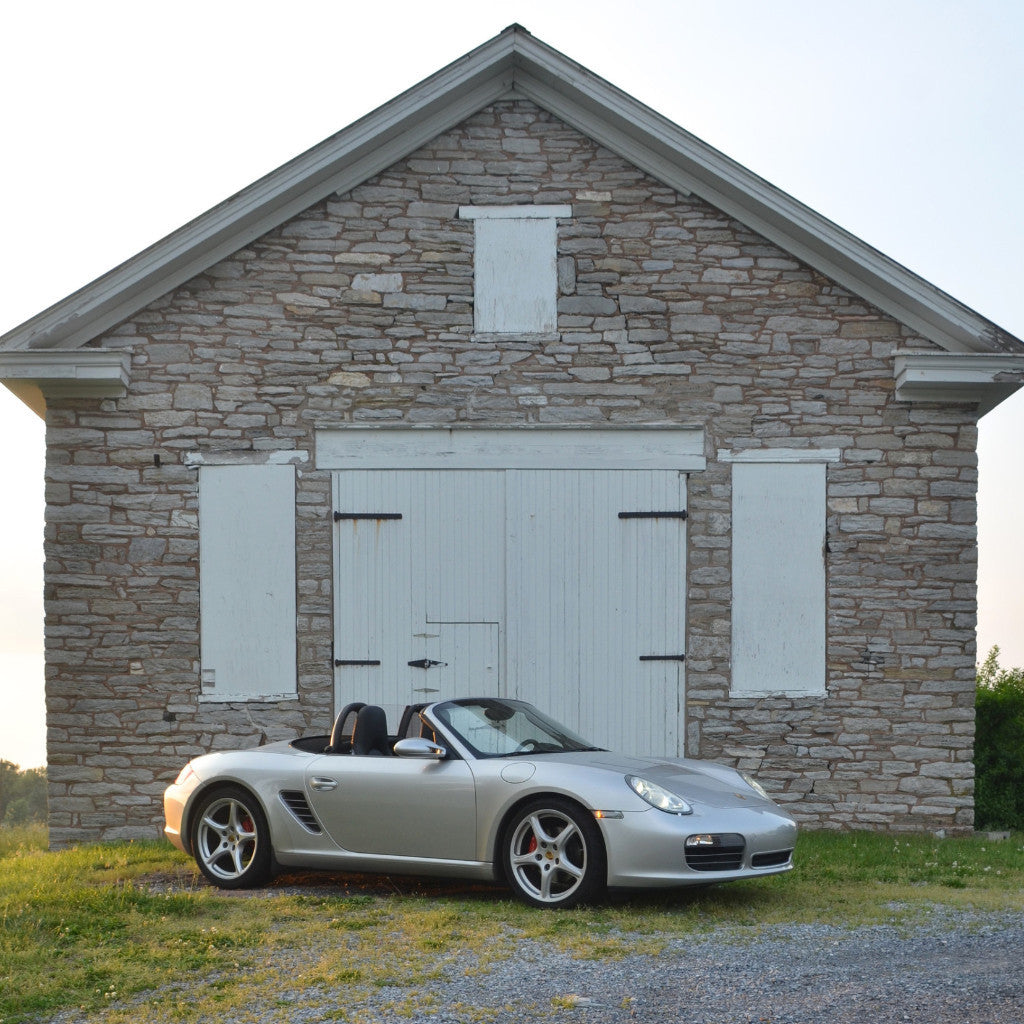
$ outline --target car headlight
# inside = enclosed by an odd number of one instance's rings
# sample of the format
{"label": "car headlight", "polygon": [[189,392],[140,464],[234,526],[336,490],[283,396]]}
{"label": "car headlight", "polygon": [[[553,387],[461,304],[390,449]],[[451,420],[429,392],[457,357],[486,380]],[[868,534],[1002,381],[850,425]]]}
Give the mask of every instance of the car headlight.
{"label": "car headlight", "polygon": [[739,774],[745,783],[751,788],[761,797],[766,800],[771,799],[766,791],[758,781],[746,773],[740,772]]}
{"label": "car headlight", "polygon": [[685,800],[661,786],[648,780],[628,774],[625,779],[628,786],[640,797],[655,808],[670,814],[685,815],[693,813],[693,809]]}

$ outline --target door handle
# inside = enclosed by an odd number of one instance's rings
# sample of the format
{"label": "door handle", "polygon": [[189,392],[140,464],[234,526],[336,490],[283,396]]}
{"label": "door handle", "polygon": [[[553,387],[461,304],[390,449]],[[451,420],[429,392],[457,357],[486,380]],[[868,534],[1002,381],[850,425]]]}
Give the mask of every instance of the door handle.
{"label": "door handle", "polygon": [[337,781],[333,779],[321,777],[313,777],[310,781],[310,788],[319,792],[327,792],[335,790],[338,785]]}

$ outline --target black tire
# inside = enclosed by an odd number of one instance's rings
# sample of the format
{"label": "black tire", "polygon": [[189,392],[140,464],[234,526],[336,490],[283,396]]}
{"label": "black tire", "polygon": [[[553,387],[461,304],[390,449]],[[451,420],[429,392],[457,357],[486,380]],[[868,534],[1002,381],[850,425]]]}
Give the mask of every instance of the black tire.
{"label": "black tire", "polygon": [[259,803],[251,793],[239,786],[222,786],[204,794],[197,805],[192,818],[191,838],[193,855],[200,870],[211,883],[223,889],[255,888],[268,882],[273,872],[273,858],[269,826]]}
{"label": "black tire", "polygon": [[598,826],[586,810],[569,800],[553,796],[535,799],[517,809],[502,832],[501,851],[502,864],[508,883],[517,897],[533,907],[567,908],[595,898],[605,891],[607,874],[605,850]]}

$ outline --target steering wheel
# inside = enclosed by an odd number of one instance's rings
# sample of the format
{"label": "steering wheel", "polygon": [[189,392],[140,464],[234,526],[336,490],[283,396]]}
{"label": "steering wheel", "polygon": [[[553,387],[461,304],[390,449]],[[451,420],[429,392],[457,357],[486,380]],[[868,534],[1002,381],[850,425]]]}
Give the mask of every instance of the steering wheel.
{"label": "steering wheel", "polygon": [[521,741],[512,753],[520,753],[538,749],[540,745],[539,741],[533,738],[528,738]]}

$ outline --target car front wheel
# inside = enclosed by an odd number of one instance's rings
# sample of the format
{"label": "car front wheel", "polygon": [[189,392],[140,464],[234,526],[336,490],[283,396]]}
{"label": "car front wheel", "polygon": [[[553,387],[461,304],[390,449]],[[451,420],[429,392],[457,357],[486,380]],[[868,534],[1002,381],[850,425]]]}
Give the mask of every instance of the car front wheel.
{"label": "car front wheel", "polygon": [[220,888],[231,889],[258,886],[269,880],[272,872],[272,857],[269,827],[258,801],[249,793],[238,787],[225,787],[213,791],[203,797],[194,814],[192,850],[199,868],[207,879]]}
{"label": "car front wheel", "polygon": [[504,870],[509,883],[518,897],[530,905],[545,907],[570,907],[595,897],[604,889],[606,876],[605,850],[597,825],[584,809],[566,800],[550,797],[529,802],[518,810],[505,831],[502,846]]}

